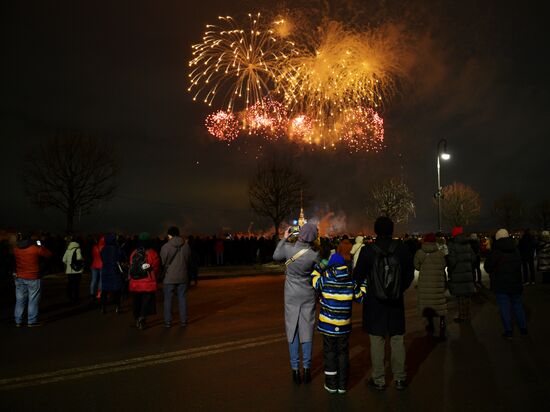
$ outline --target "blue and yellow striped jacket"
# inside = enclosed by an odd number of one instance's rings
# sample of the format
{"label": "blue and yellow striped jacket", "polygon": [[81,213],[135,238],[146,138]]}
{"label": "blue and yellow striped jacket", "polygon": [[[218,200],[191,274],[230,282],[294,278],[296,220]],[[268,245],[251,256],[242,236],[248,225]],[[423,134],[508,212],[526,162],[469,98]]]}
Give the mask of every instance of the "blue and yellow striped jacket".
{"label": "blue and yellow striped jacket", "polygon": [[351,333],[351,325],[352,305],[353,301],[361,303],[366,292],[365,284],[359,286],[352,278],[346,265],[331,265],[327,267],[322,264],[317,264],[312,274],[312,285],[320,294],[320,299],[321,307],[317,329],[323,334],[331,336],[337,336]]}

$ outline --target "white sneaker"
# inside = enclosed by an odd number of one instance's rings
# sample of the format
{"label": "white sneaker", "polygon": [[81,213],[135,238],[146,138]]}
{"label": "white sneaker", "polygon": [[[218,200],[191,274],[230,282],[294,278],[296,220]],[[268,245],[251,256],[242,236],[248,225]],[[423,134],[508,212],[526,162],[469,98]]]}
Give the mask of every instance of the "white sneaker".
{"label": "white sneaker", "polygon": [[348,392],[347,391],[346,389],[338,389],[338,393],[340,394],[344,394]]}

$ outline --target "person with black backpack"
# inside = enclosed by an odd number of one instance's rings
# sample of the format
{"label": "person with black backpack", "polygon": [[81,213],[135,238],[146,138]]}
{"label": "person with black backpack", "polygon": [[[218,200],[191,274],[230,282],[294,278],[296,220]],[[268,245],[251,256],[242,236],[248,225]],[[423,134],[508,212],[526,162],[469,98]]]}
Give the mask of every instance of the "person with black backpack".
{"label": "person with black backpack", "polygon": [[413,257],[407,247],[399,240],[392,239],[394,225],[391,219],[383,216],[376,219],[374,230],[377,236],[375,242],[362,248],[354,272],[354,278],[359,285],[366,281],[366,293],[363,303],[363,327],[370,337],[372,369],[372,375],[367,382],[368,386],[378,390],[385,390],[386,385],[384,359],[386,338],[389,336],[391,347],[391,365],[396,389],[401,390],[406,389],[405,350],[403,339],[405,331],[405,312],[403,295],[414,279],[414,270]]}
{"label": "person with black backpack", "polygon": [[128,275],[129,283],[129,289],[133,298],[133,315],[136,322],[136,327],[141,330],[145,329],[146,325],[146,317],[150,315],[156,314],[156,302],[157,278],[160,271],[160,259],[158,254],[151,246],[151,242],[149,233],[145,232],[138,236],[137,248],[130,254]]}
{"label": "person with black backpack", "polygon": [[70,302],[75,304],[79,302],[79,298],[80,284],[84,267],[84,262],[80,245],[77,241],[71,240],[68,245],[63,257],[63,262],[65,265],[65,272],[67,275],[67,296]]}

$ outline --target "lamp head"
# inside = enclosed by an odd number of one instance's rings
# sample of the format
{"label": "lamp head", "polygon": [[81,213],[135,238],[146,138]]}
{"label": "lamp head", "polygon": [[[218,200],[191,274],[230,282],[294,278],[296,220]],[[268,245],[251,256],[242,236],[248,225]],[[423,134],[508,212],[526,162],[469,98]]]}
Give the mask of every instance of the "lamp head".
{"label": "lamp head", "polygon": [[445,160],[449,160],[451,156],[450,155],[450,154],[445,152],[440,154],[441,158],[441,159]]}

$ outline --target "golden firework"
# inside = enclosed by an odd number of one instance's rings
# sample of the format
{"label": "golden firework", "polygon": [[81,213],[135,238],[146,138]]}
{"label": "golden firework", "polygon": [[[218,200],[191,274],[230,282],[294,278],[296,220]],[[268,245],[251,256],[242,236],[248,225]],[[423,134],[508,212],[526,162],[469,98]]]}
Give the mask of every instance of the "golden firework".
{"label": "golden firework", "polygon": [[286,61],[297,53],[294,43],[279,36],[276,31],[276,27],[284,25],[284,20],[280,20],[271,24],[264,24],[261,20],[261,14],[248,14],[249,20],[246,28],[241,28],[231,16],[219,17],[219,25],[208,25],[202,43],[193,45],[193,57],[189,64],[191,71],[189,75],[190,83],[188,90],[194,93],[194,99],[200,98],[210,106],[216,97],[227,106],[227,111],[233,111],[238,103],[245,109],[258,102],[274,88],[275,81]]}

